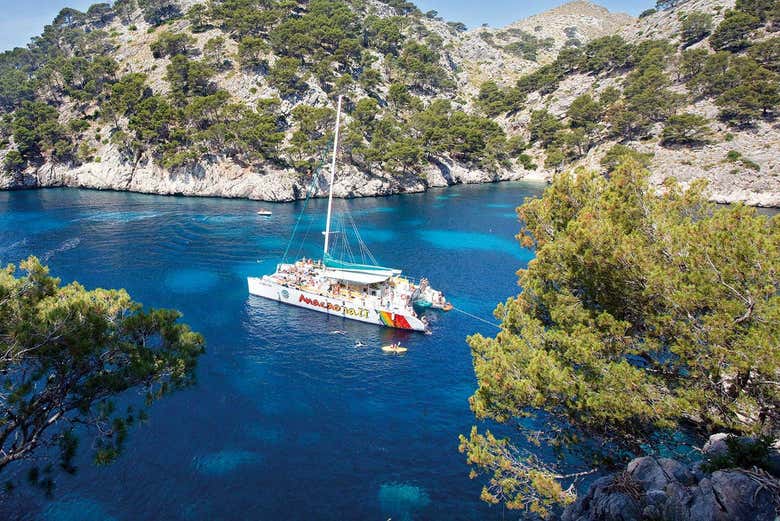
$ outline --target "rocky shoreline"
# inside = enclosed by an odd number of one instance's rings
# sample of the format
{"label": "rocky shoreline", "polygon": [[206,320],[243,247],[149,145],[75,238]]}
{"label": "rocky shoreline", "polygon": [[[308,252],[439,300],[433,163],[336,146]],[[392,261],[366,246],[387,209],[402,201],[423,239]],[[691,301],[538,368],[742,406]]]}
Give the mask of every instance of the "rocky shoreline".
{"label": "rocky shoreline", "polygon": [[[13,176],[0,173],[0,190],[7,190],[64,187],[137,192],[150,194],[237,198],[274,202],[287,202],[305,198],[312,179],[291,169],[267,167],[260,171],[239,165],[232,161],[218,160],[185,168],[167,170],[148,160],[134,165],[109,156],[107,160],[83,164],[77,167],[49,164]],[[334,187],[334,195],[341,198],[370,197],[422,192],[428,189],[463,184],[476,184],[523,180],[545,182],[545,177],[532,171],[499,170],[491,172],[485,170],[468,168],[459,163],[439,160],[420,174],[395,175],[363,172],[351,166],[338,173]],[[319,176],[314,193],[315,198],[327,194],[327,169]]]}
{"label": "rocky shoreline", "polygon": [[[270,202],[288,202],[305,198],[311,179],[290,169],[268,167],[259,172],[230,161],[217,161],[174,170],[167,170],[149,161],[133,165],[116,160],[108,161],[87,163],[77,167],[49,164],[14,175],[0,173],[0,190],[16,190],[61,187],[121,191],[159,195],[241,198]],[[412,173],[403,176],[363,172],[351,166],[338,174],[333,194],[340,198],[373,197],[422,192],[432,188],[441,188],[463,184],[480,184],[522,180],[542,183],[548,181],[552,174],[546,171],[516,170],[503,169],[491,172],[469,168],[456,162],[438,161],[420,174]],[[741,202],[751,206],[780,209],[780,193],[751,191],[735,185],[731,191],[714,182],[710,196],[711,201],[725,204]],[[327,179],[324,171],[315,190],[313,197],[321,197],[327,194]],[[650,182],[660,184],[665,177],[653,175]],[[681,181],[686,185],[690,180],[683,174]]]}

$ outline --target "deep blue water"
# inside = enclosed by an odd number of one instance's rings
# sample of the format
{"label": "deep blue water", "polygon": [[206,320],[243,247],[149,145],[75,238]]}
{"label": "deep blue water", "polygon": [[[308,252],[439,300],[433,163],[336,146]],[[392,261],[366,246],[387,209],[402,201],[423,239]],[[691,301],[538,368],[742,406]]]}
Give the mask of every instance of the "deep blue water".
{"label": "deep blue water", "polygon": [[[245,277],[274,271],[303,203],[269,204],[238,200],[163,197],[123,193],[54,189],[38,191],[0,192],[0,263],[15,262],[29,255],[40,256],[63,281],[77,280],[88,287],[123,287],[147,306],[180,308],[188,324],[206,336],[207,352],[200,360],[197,385],[154,404],[147,424],[132,430],[125,452],[115,464],[100,469],[92,465],[84,449],[76,475],[58,475],[53,499],[25,489],[0,506],[0,517],[54,521],[92,520],[321,519],[503,519],[503,511],[478,501],[482,482],[468,479],[469,470],[457,448],[457,434],[467,433],[474,421],[466,402],[476,386],[465,336],[477,332],[492,334],[496,330],[456,312],[429,314],[434,334],[405,333],[328,316],[248,296]],[[453,188],[414,195],[335,202],[348,208],[377,259],[415,277],[426,276],[460,308],[489,319],[496,303],[517,292],[515,272],[533,256],[512,238],[520,229],[513,209],[527,197],[540,195],[543,184],[506,183]],[[299,228],[310,244],[299,253],[317,256],[326,201],[313,200]],[[392,340],[401,340],[410,350],[405,356],[384,355],[378,347]],[[254,215],[258,207],[272,208],[272,219]],[[358,338],[367,346],[354,348]]]}

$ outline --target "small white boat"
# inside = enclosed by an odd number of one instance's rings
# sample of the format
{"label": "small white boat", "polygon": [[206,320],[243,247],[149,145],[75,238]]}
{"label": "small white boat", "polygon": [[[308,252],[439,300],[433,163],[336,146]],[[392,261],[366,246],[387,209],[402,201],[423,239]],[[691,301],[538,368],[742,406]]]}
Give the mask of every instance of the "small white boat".
{"label": "small white boat", "polygon": [[271,216],[272,214],[273,213],[269,210],[265,209],[260,209],[262,210],[256,211],[257,215],[264,216]]}

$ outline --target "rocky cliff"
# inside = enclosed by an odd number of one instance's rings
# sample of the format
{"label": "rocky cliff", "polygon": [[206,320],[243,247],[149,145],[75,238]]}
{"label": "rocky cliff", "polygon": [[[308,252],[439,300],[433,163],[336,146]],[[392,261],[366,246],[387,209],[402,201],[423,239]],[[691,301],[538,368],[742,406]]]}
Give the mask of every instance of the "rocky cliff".
{"label": "rocky cliff", "polygon": [[[579,0],[499,29],[482,27],[472,30],[419,11],[407,2],[344,1],[351,14],[337,43],[297,42],[298,36],[278,37],[280,27],[293,20],[303,20],[313,9],[314,2],[281,3],[272,16],[247,28],[224,12],[234,4],[220,0],[126,0],[84,13],[64,11],[24,55],[20,50],[5,53],[2,60],[12,72],[23,70],[33,92],[1,104],[6,116],[0,130],[4,170],[0,175],[0,189],[69,186],[169,194],[208,195],[281,201],[304,197],[320,150],[327,148],[331,118],[296,114],[297,107],[332,108],[336,94],[347,95],[347,143],[336,191],[340,197],[366,196],[419,191],[435,186],[526,178],[547,179],[560,169],[581,166],[602,169],[602,157],[617,143],[646,154],[656,184],[673,175],[686,183],[702,177],[711,181],[712,200],[780,207],[780,133],[770,118],[737,128],[720,119],[713,99],[690,96],[685,82],[674,78],[670,89],[686,99],[675,110],[707,118],[713,136],[694,145],[670,146],[661,142],[663,123],[657,123],[643,136],[616,136],[608,124],[594,131],[589,143],[563,162],[550,161],[551,149],[533,139],[532,114],[544,109],[567,126],[571,104],[581,95],[600,96],[609,86],[622,91],[630,66],[599,73],[572,71],[563,75],[553,89],[530,91],[508,110],[485,114],[480,99],[486,81],[507,88],[542,67],[555,65],[560,52],[580,48],[609,35],[621,35],[630,46],[661,37],[676,43],[686,12],[707,12],[716,27],[730,3],[699,0],[678,3],[673,8],[637,19]],[[114,85],[130,75],[143,76],[143,100],[166,100],[177,124],[161,129],[144,127],[143,119],[157,116],[126,104],[110,118],[117,95]],[[57,108],[57,123],[63,130],[54,137],[43,136],[23,151],[17,113],[26,99],[35,99]],[[264,136],[250,136],[241,151],[231,145],[245,116],[231,117],[227,108],[241,105],[251,116],[272,118],[276,137],[270,146]],[[117,65],[94,92],[70,70],[81,60],[94,61],[95,52],[110,57]],[[186,83],[193,63],[209,66],[208,89]],[[225,93],[211,116],[189,114],[192,107],[208,106],[209,96]],[[184,49],[160,51],[159,44],[172,35],[185,35]],[[673,78],[682,47],[670,59],[667,74]],[[367,117],[360,112],[362,99],[373,102]],[[67,133],[71,143],[67,151],[59,139]],[[444,116],[436,100],[448,100]],[[707,39],[695,45],[707,49]],[[394,86],[407,88],[400,96]],[[282,69],[292,61],[292,71]]]}

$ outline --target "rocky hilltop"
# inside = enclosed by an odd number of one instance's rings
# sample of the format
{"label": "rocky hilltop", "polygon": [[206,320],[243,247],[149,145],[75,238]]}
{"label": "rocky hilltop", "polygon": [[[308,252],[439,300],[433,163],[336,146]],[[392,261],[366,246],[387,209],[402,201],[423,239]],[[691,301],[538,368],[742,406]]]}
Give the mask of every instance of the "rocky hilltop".
{"label": "rocky hilltop", "polygon": [[[311,184],[320,195],[326,186],[316,173],[330,141],[336,96],[345,95],[346,120],[337,195],[347,197],[421,191],[431,187],[526,178],[543,179],[580,165],[607,171],[616,157],[631,154],[647,164],[659,186],[670,175],[689,183],[701,177],[710,180],[713,200],[780,206],[779,134],[773,119],[777,104],[777,47],[772,14],[749,22],[740,43],[712,41],[734,4],[704,0],[670,3],[667,9],[634,18],[579,0],[500,28],[467,28],[399,0],[204,0],[118,0],[114,5],[96,4],[85,13],[66,9],[28,47],[0,54],[0,162],[0,189],[71,186],[168,194],[207,195],[281,201],[302,198]],[[721,99],[731,89],[756,80],[762,97],[749,115],[732,118]],[[692,79],[706,67],[707,56],[722,58],[731,83],[718,91]],[[692,30],[685,21],[692,12],[702,22]],[[691,66],[690,50],[704,51]],[[671,102],[654,108],[654,96]],[[734,79],[731,69],[750,72]],[[769,42],[753,54],[754,43]]]}

